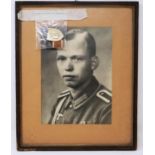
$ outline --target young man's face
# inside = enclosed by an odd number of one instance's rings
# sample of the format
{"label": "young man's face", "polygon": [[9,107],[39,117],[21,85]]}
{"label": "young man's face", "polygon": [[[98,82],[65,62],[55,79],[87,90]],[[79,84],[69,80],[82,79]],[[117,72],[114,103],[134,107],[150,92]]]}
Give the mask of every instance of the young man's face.
{"label": "young man's face", "polygon": [[91,58],[87,50],[87,44],[82,35],[79,34],[78,37],[76,35],[75,38],[66,42],[65,47],[63,50],[59,50],[57,53],[57,66],[60,74],[64,81],[64,82],[68,87],[73,88],[75,89],[79,87],[92,77]]}

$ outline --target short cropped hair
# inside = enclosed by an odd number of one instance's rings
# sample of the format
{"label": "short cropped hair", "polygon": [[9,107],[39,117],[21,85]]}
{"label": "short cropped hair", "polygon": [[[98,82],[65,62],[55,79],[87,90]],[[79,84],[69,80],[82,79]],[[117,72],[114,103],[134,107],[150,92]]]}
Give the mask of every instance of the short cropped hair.
{"label": "short cropped hair", "polygon": [[87,44],[87,49],[89,53],[90,56],[92,57],[96,55],[96,43],[94,37],[91,35],[93,34],[91,34],[87,31],[83,29],[72,29],[70,30],[66,33],[65,38],[66,41],[74,39],[77,34],[79,34],[86,33],[85,40]]}

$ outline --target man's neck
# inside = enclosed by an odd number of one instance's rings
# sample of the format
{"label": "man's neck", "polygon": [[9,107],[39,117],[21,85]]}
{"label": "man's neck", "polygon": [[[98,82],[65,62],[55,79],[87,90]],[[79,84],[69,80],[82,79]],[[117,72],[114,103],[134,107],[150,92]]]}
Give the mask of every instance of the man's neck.
{"label": "man's neck", "polygon": [[87,86],[88,86],[92,79],[92,77],[91,77],[84,83],[82,83],[84,84],[79,87],[75,89],[76,88],[70,88],[71,94],[74,99],[78,98],[82,93]]}

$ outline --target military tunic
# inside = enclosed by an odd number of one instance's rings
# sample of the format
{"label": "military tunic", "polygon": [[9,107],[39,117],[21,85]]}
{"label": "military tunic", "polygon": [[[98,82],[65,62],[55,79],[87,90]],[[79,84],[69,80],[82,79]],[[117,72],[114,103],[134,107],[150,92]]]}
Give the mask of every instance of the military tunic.
{"label": "military tunic", "polygon": [[111,123],[112,111],[111,113],[112,107],[112,96],[111,92],[102,85],[93,77],[91,81],[87,87],[83,92],[78,98],[74,100],[69,90],[64,91],[58,96],[57,101],[51,113],[51,117],[49,121],[49,124],[107,124]]}

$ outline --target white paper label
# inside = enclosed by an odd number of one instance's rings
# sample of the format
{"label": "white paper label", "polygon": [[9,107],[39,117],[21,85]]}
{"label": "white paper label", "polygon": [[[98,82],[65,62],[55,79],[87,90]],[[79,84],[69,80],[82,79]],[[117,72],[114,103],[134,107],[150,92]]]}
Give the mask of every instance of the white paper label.
{"label": "white paper label", "polygon": [[32,21],[49,20],[81,20],[87,17],[87,13],[86,9],[60,9],[62,10],[58,9],[54,9],[50,10],[22,10],[18,12],[18,19],[24,21]]}

